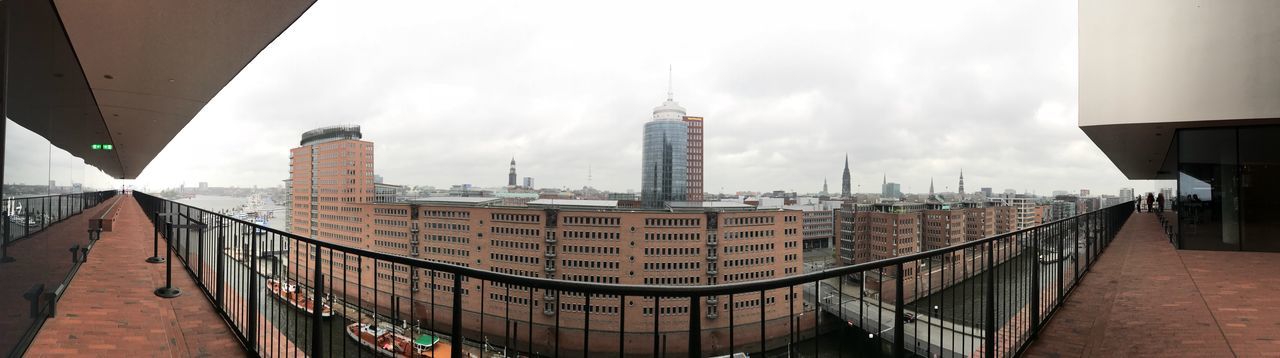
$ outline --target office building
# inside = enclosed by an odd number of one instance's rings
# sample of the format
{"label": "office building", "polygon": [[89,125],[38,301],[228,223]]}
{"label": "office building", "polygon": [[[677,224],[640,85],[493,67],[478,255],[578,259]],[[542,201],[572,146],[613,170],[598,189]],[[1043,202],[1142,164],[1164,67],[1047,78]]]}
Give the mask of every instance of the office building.
{"label": "office building", "polygon": [[901,186],[899,183],[887,182],[882,183],[882,188],[881,197],[884,198],[895,199],[899,199],[903,198],[903,194],[901,190]]}
{"label": "office building", "polygon": [[530,177],[524,177],[523,180],[523,187],[527,189],[534,189],[534,178]]}
{"label": "office building", "polygon": [[321,228],[346,227],[350,215],[342,210],[343,205],[375,202],[373,166],[373,143],[361,140],[360,126],[328,126],[302,133],[300,146],[290,150],[289,187],[291,199],[289,231],[297,235],[318,239],[333,239],[348,236],[331,231],[321,232]]}
{"label": "office building", "polygon": [[1136,197],[1134,188],[1122,188],[1119,192],[1119,198],[1125,201],[1132,200]]}
{"label": "office building", "polygon": [[684,119],[687,111],[673,99],[673,93],[669,90],[667,100],[661,105],[654,108],[651,121],[644,125],[642,161],[641,200],[646,208],[661,208],[664,202],[688,200],[687,192],[688,188],[688,129]]}
{"label": "office building", "polygon": [[985,198],[990,198],[994,196],[993,193],[994,193],[991,187],[984,187],[980,189],[980,190],[982,194]]}
{"label": "office building", "polygon": [[687,128],[687,173],[686,200],[691,201],[702,201],[704,192],[703,175],[703,137],[704,117],[683,116],[683,121]]}
{"label": "office building", "polygon": [[[303,134],[302,146],[292,149],[291,182],[294,205],[290,206],[291,231],[331,243],[358,247],[378,252],[516,275],[586,282],[647,285],[706,285],[782,277],[801,273],[806,234],[816,239],[822,219],[800,210],[760,210],[745,204],[718,202],[667,202],[661,211],[623,208],[614,200],[575,200],[555,198],[521,201],[521,207],[502,197],[458,195],[395,200],[394,185],[373,183],[373,144],[362,140],[358,126],[325,127]],[[434,311],[438,322],[448,321],[452,287],[440,283],[433,287],[429,271],[368,261],[359,270],[334,271],[335,279],[362,280],[369,289],[376,281],[381,290],[403,297],[417,297],[389,314],[429,319]],[[531,296],[525,288],[513,289],[509,297],[500,285],[489,283],[489,291],[468,288],[462,292],[464,308],[478,313],[483,305],[511,305],[511,317],[530,317],[536,325],[554,325],[558,317],[583,313],[584,297],[546,292]],[[618,301],[592,300],[592,329],[619,329],[621,311],[626,310],[628,331],[652,331],[653,302],[636,296],[634,305],[619,306]],[[703,327],[727,327],[728,297],[707,297],[700,301]],[[799,301],[787,299],[785,290],[769,290],[765,298],[766,319],[783,319],[791,313],[787,303],[799,305]],[[663,325],[688,325],[689,302],[663,302]],[[738,316],[759,315],[760,303],[739,305]],[[335,294],[346,294],[345,300],[357,300],[354,288],[334,287]],[[551,338],[547,332],[535,331],[532,338],[539,343]],[[482,191],[465,184],[453,187],[464,194]],[[601,342],[601,349],[617,350],[617,341]],[[560,322],[567,327],[583,325],[580,320]],[[638,350],[648,345],[640,342],[623,350]],[[768,334],[774,336],[786,334],[784,326]],[[429,303],[434,294],[439,309],[432,310]],[[828,215],[825,224],[831,226],[830,211],[817,212]],[[305,252],[295,252],[296,257],[311,257]],[[526,318],[518,319],[523,326],[531,322]],[[328,271],[327,258],[319,261]],[[529,340],[525,335],[512,339]]]}
{"label": "office building", "polygon": [[835,236],[835,223],[836,219],[835,211],[829,205],[817,204],[799,204],[797,205],[787,205],[783,207],[788,210],[797,210],[802,212],[803,249],[808,250],[830,248],[834,246],[832,242]]}

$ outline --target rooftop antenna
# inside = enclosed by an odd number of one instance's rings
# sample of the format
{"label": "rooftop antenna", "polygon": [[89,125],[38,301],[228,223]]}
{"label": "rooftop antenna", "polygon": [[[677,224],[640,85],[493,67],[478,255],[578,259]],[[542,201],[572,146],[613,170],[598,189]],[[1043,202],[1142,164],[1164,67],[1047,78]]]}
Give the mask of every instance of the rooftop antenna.
{"label": "rooftop antenna", "polygon": [[672,65],[669,64],[669,71],[668,92],[668,101],[673,101],[672,72]]}

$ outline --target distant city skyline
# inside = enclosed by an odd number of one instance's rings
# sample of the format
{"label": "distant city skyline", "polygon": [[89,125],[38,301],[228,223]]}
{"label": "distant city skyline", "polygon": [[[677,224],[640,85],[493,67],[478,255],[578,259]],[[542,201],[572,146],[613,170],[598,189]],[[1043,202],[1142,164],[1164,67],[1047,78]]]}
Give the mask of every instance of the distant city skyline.
{"label": "distant city skyline", "polygon": [[[1104,194],[1129,186],[1140,192],[1156,190],[1156,184],[1129,181],[1077,127],[1076,7],[1072,3],[936,2],[929,13],[916,13],[919,4],[868,3],[800,3],[783,8],[767,4],[736,4],[728,17],[722,5],[673,3],[619,4],[606,11],[600,4],[520,4],[495,15],[482,4],[457,3],[446,11],[428,4],[402,3],[394,13],[354,3],[320,2],[260,54],[179,133],[132,185],[140,187],[173,187],[205,181],[215,186],[278,186],[286,177],[287,149],[296,144],[296,133],[330,124],[357,124],[378,141],[376,171],[390,183],[444,187],[455,184],[500,187],[511,156],[520,157],[520,175],[536,177],[540,186],[579,188],[589,184],[611,192],[639,191],[642,115],[662,98],[667,65],[674,65],[674,88],[692,112],[714,121],[705,138],[705,191],[715,193],[747,190],[815,192],[823,178],[841,178],[844,153],[849,153],[852,193],[877,192],[873,178],[887,171],[909,192],[925,192],[930,177],[938,178],[938,191],[956,190],[953,176],[964,167],[968,186],[1048,193],[1085,187]],[[111,187],[118,184],[54,149],[51,161],[46,142],[21,130],[10,130],[8,151],[5,182],[45,184],[52,160],[53,180]],[[648,27],[649,19],[665,17],[672,7],[696,21],[676,27]],[[588,20],[565,8],[600,10]],[[882,16],[910,12],[910,17]]]}

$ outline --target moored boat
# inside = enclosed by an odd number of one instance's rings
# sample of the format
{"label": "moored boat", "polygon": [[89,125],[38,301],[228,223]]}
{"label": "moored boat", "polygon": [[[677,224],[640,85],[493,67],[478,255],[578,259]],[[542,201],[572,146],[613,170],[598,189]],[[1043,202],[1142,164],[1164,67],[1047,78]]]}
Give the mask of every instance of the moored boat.
{"label": "moored boat", "polygon": [[[292,306],[313,315],[312,307],[314,307],[315,300],[300,292],[298,286],[275,279],[267,279],[267,289],[275,297],[290,304]],[[326,298],[321,304],[321,317],[328,317],[332,316],[332,307]]]}
{"label": "moored boat", "polygon": [[376,352],[381,356],[399,358],[449,358],[451,354],[451,346],[447,343],[441,341],[439,337],[432,334],[417,334],[415,338],[410,339],[406,329],[399,329],[387,323],[381,323],[377,325],[362,323],[354,323],[346,327],[347,335],[365,347]]}

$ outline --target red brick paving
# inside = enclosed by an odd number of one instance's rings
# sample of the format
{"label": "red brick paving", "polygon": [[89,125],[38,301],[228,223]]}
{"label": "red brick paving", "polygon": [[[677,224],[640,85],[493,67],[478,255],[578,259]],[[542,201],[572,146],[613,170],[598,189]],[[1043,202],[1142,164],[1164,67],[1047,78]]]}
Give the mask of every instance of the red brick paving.
{"label": "red brick paving", "polygon": [[1025,354],[1036,357],[1120,356],[1176,356],[1183,357],[1280,356],[1280,282],[1280,253],[1259,253],[1174,250],[1152,214],[1134,214],[1123,228],[1119,236],[1097,263]]}
{"label": "red brick paving", "polygon": [[28,351],[26,356],[195,357],[239,357],[248,355],[209,302],[200,292],[189,275],[178,266],[174,267],[173,284],[183,290],[183,295],[173,299],[159,298],[151,292],[164,284],[164,264],[149,264],[144,261],[151,253],[151,226],[133,197],[123,197],[121,212],[113,232],[105,232],[59,302],[57,317],[47,321]]}

